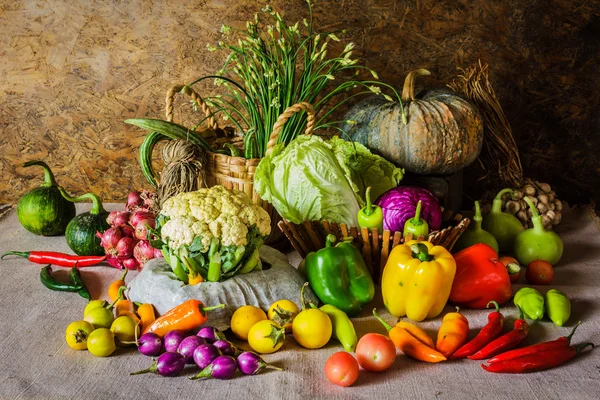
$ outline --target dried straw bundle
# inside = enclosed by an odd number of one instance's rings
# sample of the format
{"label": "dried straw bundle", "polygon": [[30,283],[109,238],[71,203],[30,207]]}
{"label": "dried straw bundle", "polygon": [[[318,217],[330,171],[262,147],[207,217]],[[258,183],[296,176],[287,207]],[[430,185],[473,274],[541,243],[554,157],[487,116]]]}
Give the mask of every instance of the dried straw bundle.
{"label": "dried straw bundle", "polygon": [[465,69],[461,69],[461,73],[447,86],[468,98],[480,109],[484,122],[484,138],[483,147],[478,159],[482,168],[487,174],[480,179],[490,178],[501,181],[503,186],[521,186],[523,178],[523,171],[517,146],[515,142],[511,128],[488,77],[488,64],[482,65],[480,61]]}

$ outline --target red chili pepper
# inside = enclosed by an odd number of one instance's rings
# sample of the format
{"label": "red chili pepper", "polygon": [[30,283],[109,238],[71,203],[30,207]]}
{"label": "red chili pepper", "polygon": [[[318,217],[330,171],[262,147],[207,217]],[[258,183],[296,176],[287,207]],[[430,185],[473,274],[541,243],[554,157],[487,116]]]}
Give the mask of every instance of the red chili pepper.
{"label": "red chili pepper", "polygon": [[91,266],[99,264],[106,259],[106,256],[76,256],[63,253],[55,252],[38,251],[24,252],[9,251],[3,254],[0,258],[1,259],[8,255],[14,255],[26,258],[32,262],[40,264],[50,264],[65,267],[72,267],[76,266],[78,268]]}
{"label": "red chili pepper", "polygon": [[541,352],[558,348],[569,347],[571,339],[580,323],[579,321],[569,335],[561,337],[555,340],[536,344],[502,353],[488,360],[488,364],[514,359],[534,354]]}
{"label": "red chili pepper", "polygon": [[577,356],[588,346],[595,347],[593,343],[585,343],[577,346],[568,346],[551,349],[543,351],[517,358],[493,363],[488,365],[482,364],[482,368],[489,372],[502,373],[524,373],[544,370],[556,367],[563,364]]}
{"label": "red chili pepper", "polygon": [[475,353],[500,335],[502,331],[504,319],[503,315],[499,311],[499,307],[498,303],[494,301],[490,301],[486,306],[487,309],[491,303],[497,309],[488,315],[488,322],[480,331],[477,336],[457,350],[450,358],[453,359],[464,358]]}
{"label": "red chili pepper", "polygon": [[487,359],[501,353],[516,347],[527,337],[529,326],[527,322],[525,321],[522,310],[517,306],[520,313],[520,318],[514,322],[513,330],[497,338],[486,345],[474,354],[468,356],[469,359],[478,360]]}

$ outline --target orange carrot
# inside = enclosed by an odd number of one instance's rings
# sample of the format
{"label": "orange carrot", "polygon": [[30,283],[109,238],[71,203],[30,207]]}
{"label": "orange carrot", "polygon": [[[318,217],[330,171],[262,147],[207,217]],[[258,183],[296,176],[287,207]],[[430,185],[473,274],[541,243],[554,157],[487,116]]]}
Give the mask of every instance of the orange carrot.
{"label": "orange carrot", "polygon": [[172,330],[179,330],[186,331],[200,327],[207,319],[206,312],[212,310],[225,307],[223,303],[216,306],[205,307],[203,303],[196,299],[191,299],[173,308],[158,318],[142,332],[144,333],[152,332],[162,337]]}

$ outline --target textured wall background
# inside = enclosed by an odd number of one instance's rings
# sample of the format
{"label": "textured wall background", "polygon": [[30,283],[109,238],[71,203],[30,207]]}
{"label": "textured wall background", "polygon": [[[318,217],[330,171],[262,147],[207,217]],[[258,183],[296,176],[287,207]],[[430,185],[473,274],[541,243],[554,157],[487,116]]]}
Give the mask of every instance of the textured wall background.
{"label": "textured wall background", "polygon": [[[59,182],[73,193],[96,192],[105,199],[123,201],[129,190],[147,186],[137,165],[137,151],[144,134],[121,123],[128,117],[162,117],[164,94],[169,87],[215,71],[222,64],[222,55],[207,52],[206,43],[217,41],[221,24],[241,26],[265,5],[266,1],[218,0],[182,1],[135,0],[89,1],[0,0],[0,202],[12,202],[39,182],[41,171],[21,168],[23,161],[42,158],[53,168]],[[492,79],[516,135],[526,174],[551,183],[561,198],[586,203],[593,197],[600,203],[600,161],[596,153],[600,143],[599,89],[600,3],[596,0],[419,0],[318,0],[314,7],[316,27],[321,31],[348,29],[348,39],[355,41],[365,64],[379,72],[381,79],[400,88],[406,72],[417,67],[427,67],[434,75],[421,82],[422,86],[442,86],[456,75],[458,67],[465,67],[479,59],[490,64]],[[304,0],[272,1],[272,6],[294,22],[307,14]],[[470,180],[477,174],[472,170],[468,175]],[[204,94],[214,89],[206,86]]]}

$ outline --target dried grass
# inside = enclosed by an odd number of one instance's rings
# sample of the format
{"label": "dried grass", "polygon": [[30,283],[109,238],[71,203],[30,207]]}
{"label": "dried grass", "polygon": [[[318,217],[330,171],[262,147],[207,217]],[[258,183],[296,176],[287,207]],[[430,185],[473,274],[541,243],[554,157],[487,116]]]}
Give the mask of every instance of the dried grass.
{"label": "dried grass", "polygon": [[183,192],[196,191],[199,187],[199,183],[204,182],[203,166],[205,165],[206,155],[196,146],[192,143],[184,140],[172,140],[167,142],[163,148],[162,155],[164,162],[164,167],[162,171],[160,183],[158,189],[158,197],[161,207],[165,200],[179,193]]}

